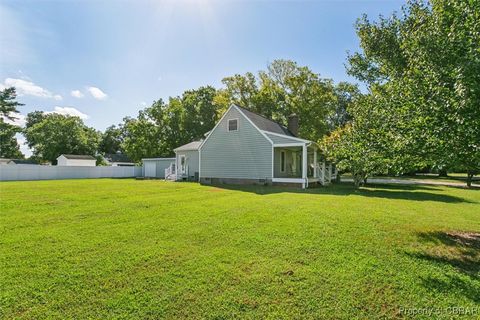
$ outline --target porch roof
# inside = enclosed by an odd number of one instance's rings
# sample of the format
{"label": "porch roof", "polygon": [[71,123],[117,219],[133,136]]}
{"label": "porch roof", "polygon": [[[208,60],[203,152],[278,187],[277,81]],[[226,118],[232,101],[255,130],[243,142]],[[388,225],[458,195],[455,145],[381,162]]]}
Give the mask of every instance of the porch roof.
{"label": "porch roof", "polygon": [[194,141],[187,144],[181,146],[173,150],[176,152],[179,151],[194,151],[198,150],[200,145],[201,145],[202,141]]}

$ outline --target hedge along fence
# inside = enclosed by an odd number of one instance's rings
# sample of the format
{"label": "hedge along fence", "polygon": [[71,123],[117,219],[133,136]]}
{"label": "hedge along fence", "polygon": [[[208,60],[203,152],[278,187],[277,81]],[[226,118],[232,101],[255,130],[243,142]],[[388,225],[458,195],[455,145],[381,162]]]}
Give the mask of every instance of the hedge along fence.
{"label": "hedge along fence", "polygon": [[32,165],[0,165],[0,181],[27,180],[46,180],[69,179],[100,178],[122,178],[143,176],[143,167],[137,166],[98,166],[94,167],[82,166],[54,166]]}

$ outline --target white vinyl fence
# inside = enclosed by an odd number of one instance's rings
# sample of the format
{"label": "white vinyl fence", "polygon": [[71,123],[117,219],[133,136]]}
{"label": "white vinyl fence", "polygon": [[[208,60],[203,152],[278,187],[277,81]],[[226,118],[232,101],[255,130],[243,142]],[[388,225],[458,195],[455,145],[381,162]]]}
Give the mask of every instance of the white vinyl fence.
{"label": "white vinyl fence", "polygon": [[45,180],[68,179],[99,178],[112,178],[135,177],[143,175],[141,166],[98,166],[94,167],[80,166],[54,166],[32,165],[0,165],[0,181],[23,180]]}

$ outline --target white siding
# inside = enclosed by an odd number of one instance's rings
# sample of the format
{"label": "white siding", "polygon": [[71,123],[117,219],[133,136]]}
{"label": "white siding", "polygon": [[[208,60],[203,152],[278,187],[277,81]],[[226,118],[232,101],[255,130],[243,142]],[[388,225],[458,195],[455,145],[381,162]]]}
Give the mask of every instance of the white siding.
{"label": "white siding", "polygon": [[186,172],[189,178],[193,178],[194,177],[196,172],[199,172],[199,154],[198,150],[188,150],[186,151],[177,151],[176,154],[176,158],[177,168],[180,169],[180,158],[182,155],[185,156],[186,164],[188,172]]}
{"label": "white siding", "polygon": [[90,160],[84,159],[69,159],[63,156],[59,156],[57,159],[57,165],[60,166],[96,166],[96,160],[94,159]]}
{"label": "white siding", "polygon": [[[272,179],[272,144],[235,108],[230,108],[219,124],[211,133],[201,148],[200,154],[201,158],[200,162],[201,166],[200,171],[201,178],[225,178],[248,179]],[[238,131],[228,132],[227,127],[228,119],[238,119]]]}
{"label": "white siding", "polygon": [[144,176],[146,177],[161,178],[165,178],[165,169],[169,167],[171,163],[175,162],[175,158],[160,158],[156,159],[143,159],[144,169]]}
{"label": "white siding", "polygon": [[145,161],[144,164],[144,176],[147,177],[156,177],[156,162],[152,161]]}

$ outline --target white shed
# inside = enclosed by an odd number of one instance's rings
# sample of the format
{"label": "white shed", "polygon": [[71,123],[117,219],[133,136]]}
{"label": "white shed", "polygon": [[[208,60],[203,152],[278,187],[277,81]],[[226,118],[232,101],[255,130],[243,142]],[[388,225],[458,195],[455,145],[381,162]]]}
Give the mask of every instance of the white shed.
{"label": "white shed", "polygon": [[57,158],[57,165],[60,166],[96,166],[96,158],[92,156],[88,155],[77,155],[63,154],[58,157]]}
{"label": "white shed", "polygon": [[169,168],[172,163],[175,163],[175,158],[146,158],[142,160],[144,168],[144,177],[161,178],[165,178],[165,169]]}

